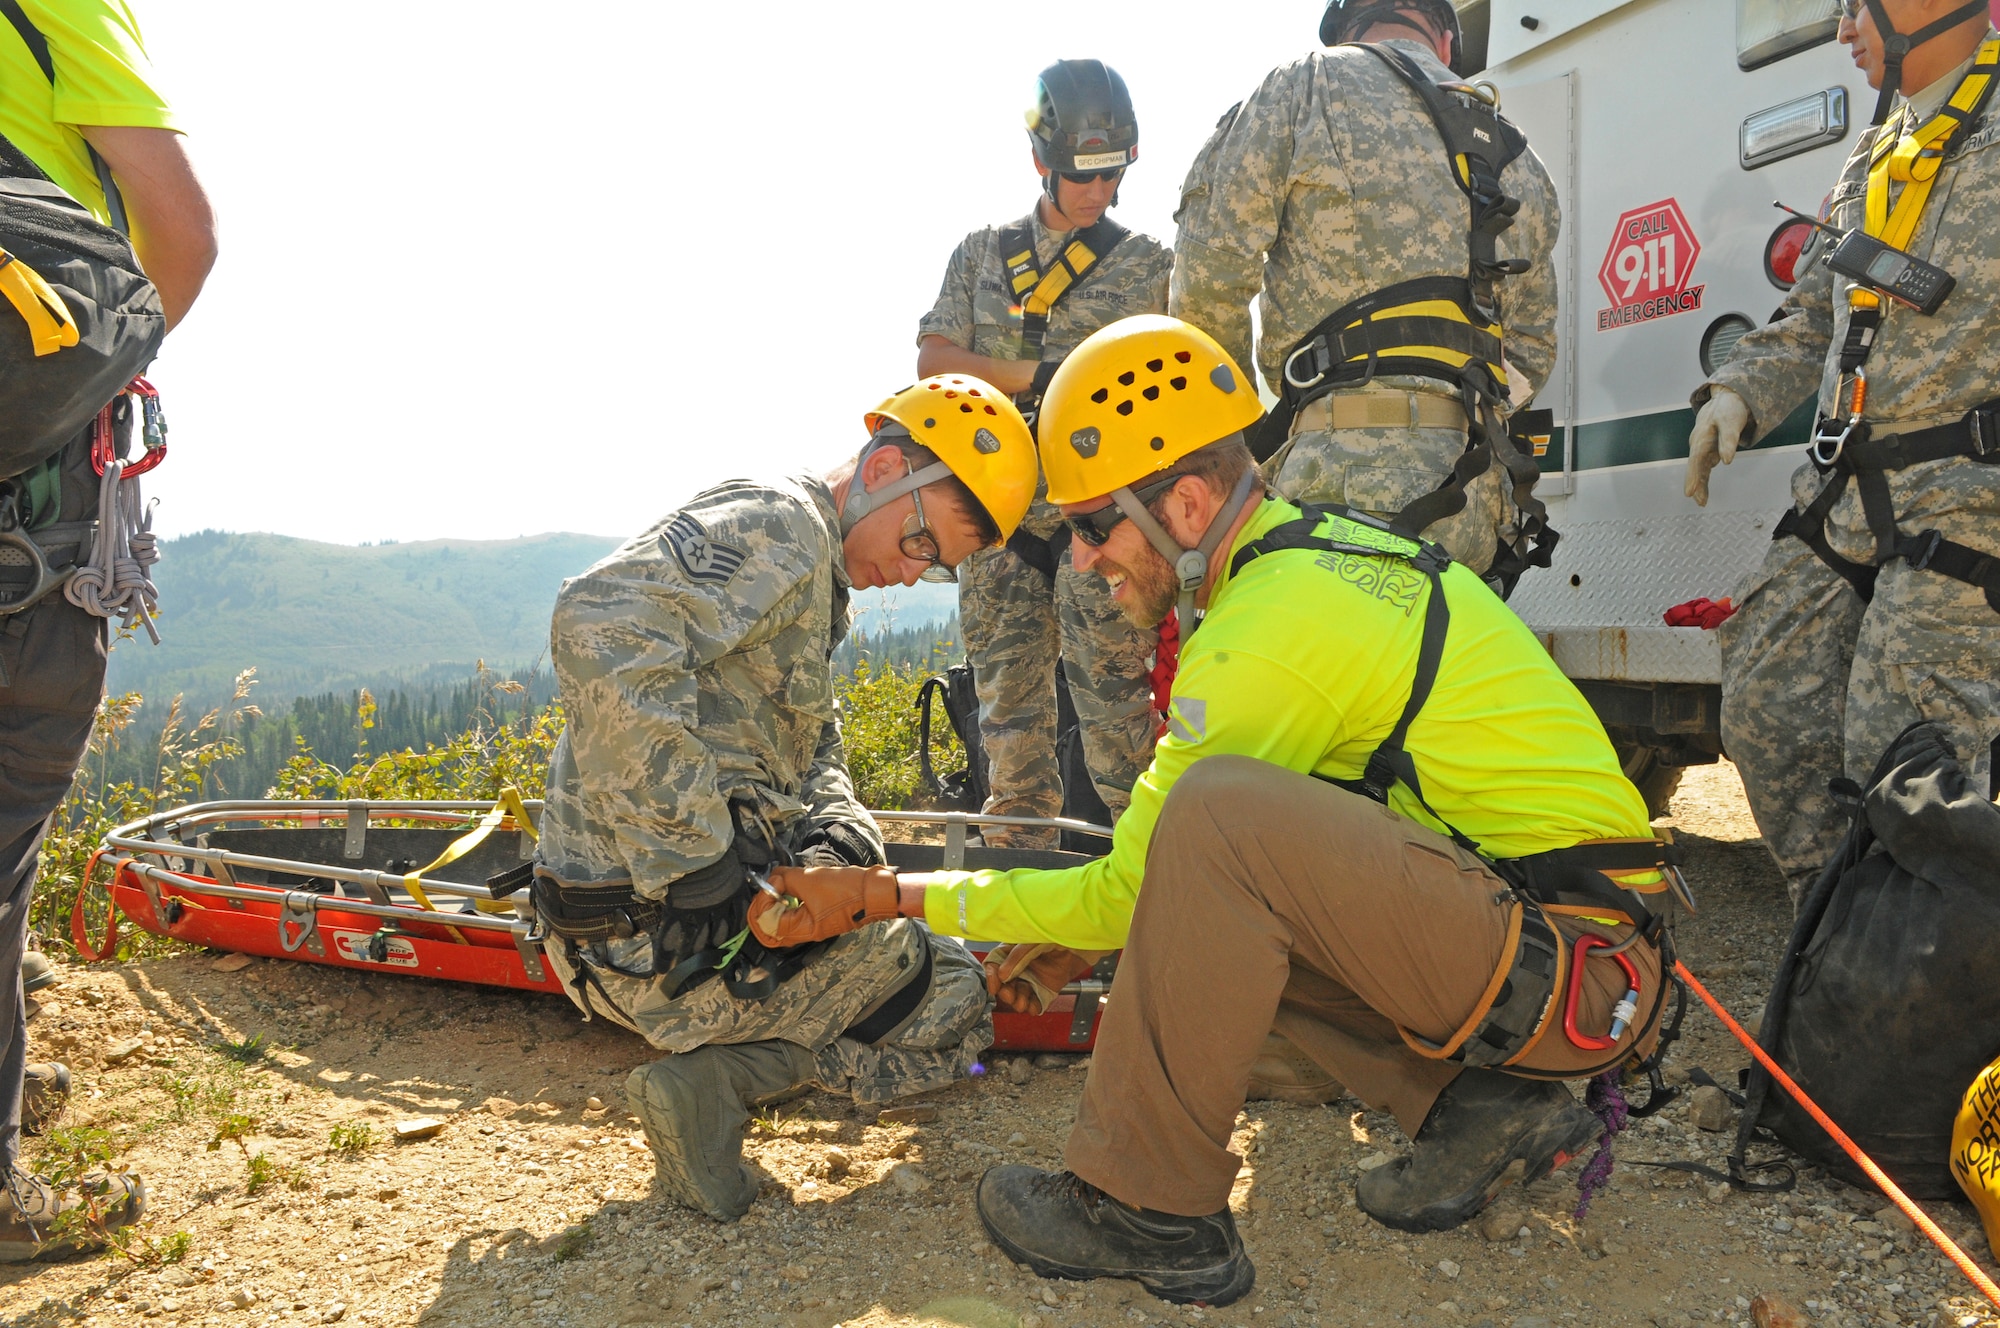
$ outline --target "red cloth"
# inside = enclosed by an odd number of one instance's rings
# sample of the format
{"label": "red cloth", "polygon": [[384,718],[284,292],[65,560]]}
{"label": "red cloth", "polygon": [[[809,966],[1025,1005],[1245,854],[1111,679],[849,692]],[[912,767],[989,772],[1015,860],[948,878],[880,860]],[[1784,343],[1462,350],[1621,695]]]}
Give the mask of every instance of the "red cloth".
{"label": "red cloth", "polygon": [[1159,718],[1158,735],[1163,736],[1166,728],[1165,717],[1171,704],[1172,688],[1177,671],[1180,637],[1177,612],[1170,612],[1160,626],[1155,663],[1149,674],[1153,706]]}
{"label": "red cloth", "polygon": [[1683,627],[1693,626],[1706,630],[1713,630],[1737,611],[1730,599],[1726,597],[1718,602],[1703,597],[1675,606],[1667,610],[1663,616],[1665,623],[1670,626]]}

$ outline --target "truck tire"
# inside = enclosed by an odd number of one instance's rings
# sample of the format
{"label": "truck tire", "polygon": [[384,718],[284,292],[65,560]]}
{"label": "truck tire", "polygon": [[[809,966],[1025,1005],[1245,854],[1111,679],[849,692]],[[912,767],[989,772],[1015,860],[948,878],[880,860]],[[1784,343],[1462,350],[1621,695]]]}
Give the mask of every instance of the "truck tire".
{"label": "truck tire", "polygon": [[1644,797],[1649,818],[1661,818],[1671,814],[1669,804],[1681,781],[1685,767],[1663,763],[1659,749],[1648,745],[1619,743],[1617,748],[1623,772]]}

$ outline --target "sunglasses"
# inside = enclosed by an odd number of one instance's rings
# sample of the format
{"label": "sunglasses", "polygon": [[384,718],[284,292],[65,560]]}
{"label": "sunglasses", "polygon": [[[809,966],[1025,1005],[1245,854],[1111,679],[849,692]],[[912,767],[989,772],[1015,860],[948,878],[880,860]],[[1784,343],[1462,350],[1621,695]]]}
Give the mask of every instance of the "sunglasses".
{"label": "sunglasses", "polygon": [[955,570],[942,561],[940,544],[925,515],[920,489],[911,491],[915,510],[905,521],[899,547],[906,558],[927,563],[925,570],[919,576],[920,580],[932,583],[956,583]]}
{"label": "sunglasses", "polygon": [[[1093,512],[1081,515],[1066,517],[1065,521],[1075,538],[1094,548],[1103,546],[1120,523],[1129,518],[1115,501]],[[1134,495],[1140,505],[1147,506],[1184,476],[1172,475],[1135,490]]]}
{"label": "sunglasses", "polygon": [[1061,172],[1061,178],[1075,185],[1082,185],[1094,182],[1115,182],[1123,175],[1125,168],[1121,167],[1095,172],[1077,173]]}

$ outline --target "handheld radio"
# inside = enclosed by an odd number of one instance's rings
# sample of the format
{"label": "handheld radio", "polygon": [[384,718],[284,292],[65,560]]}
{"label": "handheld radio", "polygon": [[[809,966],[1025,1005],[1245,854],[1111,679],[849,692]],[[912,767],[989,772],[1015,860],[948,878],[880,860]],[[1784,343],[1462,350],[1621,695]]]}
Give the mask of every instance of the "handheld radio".
{"label": "handheld radio", "polygon": [[1774,202],[1774,206],[1834,237],[1834,244],[1821,260],[1835,272],[1877,290],[1925,315],[1933,315],[1955,288],[1955,278],[1945,270],[1865,234],[1861,229],[1841,230],[1780,202]]}

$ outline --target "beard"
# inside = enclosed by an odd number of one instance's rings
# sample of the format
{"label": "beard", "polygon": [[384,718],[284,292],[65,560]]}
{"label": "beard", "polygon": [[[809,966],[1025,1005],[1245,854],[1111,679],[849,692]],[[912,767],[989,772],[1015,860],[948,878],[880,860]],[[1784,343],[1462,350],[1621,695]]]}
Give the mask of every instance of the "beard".
{"label": "beard", "polygon": [[1096,570],[1109,582],[1124,580],[1126,593],[1119,606],[1122,616],[1135,626],[1146,629],[1156,628],[1176,606],[1179,595],[1179,582],[1171,565],[1152,547],[1144,546],[1139,561],[1132,564],[1120,564],[1102,560]]}

